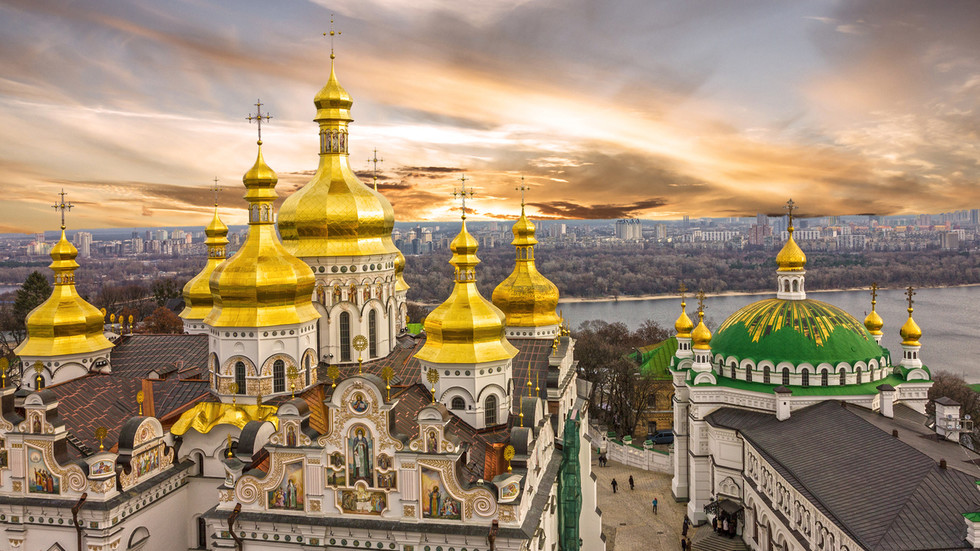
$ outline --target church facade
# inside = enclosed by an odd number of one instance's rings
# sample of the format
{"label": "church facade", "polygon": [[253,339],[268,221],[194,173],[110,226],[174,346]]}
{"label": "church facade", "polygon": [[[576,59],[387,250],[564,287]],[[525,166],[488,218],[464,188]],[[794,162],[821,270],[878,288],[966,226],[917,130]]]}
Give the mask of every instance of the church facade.
{"label": "church facade", "polygon": [[226,256],[227,228],[216,214],[206,229],[208,256],[204,269],[185,286],[184,335],[121,335],[104,333],[104,317],[74,290],[75,251],[64,235],[51,253],[57,282],[51,298],[28,316],[28,337],[17,351],[30,367],[17,388],[5,378],[0,394],[0,548],[41,550],[316,549],[470,550],[604,549],[586,427],[588,384],[577,379],[573,342],[556,311],[558,291],[534,266],[534,224],[522,213],[514,227],[515,271],[487,300],[477,289],[477,242],[464,223],[451,248],[455,271],[453,293],[427,317],[422,334],[407,333],[405,317],[408,287],[401,274],[406,261],[390,240],[395,217],[388,199],[356,178],[348,162],[351,97],[338,82],[331,53],[331,77],[314,99],[320,139],[320,164],[311,181],[285,201],[275,220],[276,175],[263,159],[260,127],[255,164],[243,176],[249,224],[247,240],[233,256]]}

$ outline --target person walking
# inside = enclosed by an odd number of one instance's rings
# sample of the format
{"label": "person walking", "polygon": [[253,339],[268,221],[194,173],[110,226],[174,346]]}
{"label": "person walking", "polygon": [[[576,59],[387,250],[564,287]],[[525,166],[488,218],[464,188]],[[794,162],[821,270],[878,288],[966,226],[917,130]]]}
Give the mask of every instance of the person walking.
{"label": "person walking", "polygon": [[631,491],[634,490],[634,479],[632,475],[630,475],[628,480]]}
{"label": "person walking", "polygon": [[722,524],[722,534],[727,536],[729,533],[729,522],[727,518],[727,517],[723,519]]}
{"label": "person walking", "polygon": [[614,495],[617,491],[618,484],[615,478],[613,478],[611,482],[611,483],[612,488]]}
{"label": "person walking", "polygon": [[689,529],[689,520],[687,516],[685,514],[685,516],[682,528],[682,535],[686,537],[688,533]]}
{"label": "person walking", "polygon": [[687,551],[688,547],[688,543],[686,538],[682,537],[680,542],[681,544],[681,551]]}
{"label": "person walking", "polygon": [[655,515],[658,514],[658,501],[656,497],[654,497],[652,501],[652,511]]}

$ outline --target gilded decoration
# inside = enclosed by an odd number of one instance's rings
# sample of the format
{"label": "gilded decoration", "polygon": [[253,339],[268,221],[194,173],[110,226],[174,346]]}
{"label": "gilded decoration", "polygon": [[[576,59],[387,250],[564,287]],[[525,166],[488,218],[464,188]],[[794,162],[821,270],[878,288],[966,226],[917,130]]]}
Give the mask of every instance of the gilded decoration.
{"label": "gilded decoration", "polygon": [[[477,488],[467,491],[461,488],[455,476],[454,462],[449,460],[426,460],[419,461],[420,471],[425,468],[439,472],[442,481],[449,496],[464,503],[461,517],[466,520],[471,520],[475,514],[484,517],[492,516],[497,510],[497,505],[495,497],[490,491],[483,488]],[[422,494],[425,498],[424,487]]]}
{"label": "gilded decoration", "polygon": [[248,404],[231,404],[215,402],[201,402],[183,413],[176,423],[171,427],[170,432],[175,435],[180,436],[193,429],[202,434],[207,434],[215,427],[222,424],[230,424],[241,429],[251,420],[272,422],[274,426],[278,427],[277,407],[271,406]]}
{"label": "gilded decoration", "polygon": [[414,518],[416,517],[416,509],[414,505],[405,505],[403,508],[403,517]]}
{"label": "gilded decoration", "polygon": [[[276,360],[281,360],[285,363],[284,368],[287,369],[290,367],[297,367],[295,360],[287,354],[283,353],[276,353],[265,360],[262,367],[261,376],[272,376],[273,372],[273,365]],[[287,380],[287,388],[289,382]]]}
{"label": "gilded decoration", "polygon": [[321,512],[321,501],[318,499],[309,499],[309,508],[311,512]]}
{"label": "gilded decoration", "polygon": [[240,478],[236,483],[235,494],[238,500],[244,503],[253,503],[257,501],[261,494],[281,485],[285,477],[285,471],[284,464],[304,459],[306,455],[298,453],[272,453],[270,460],[271,470],[267,476],[260,480],[253,475],[247,475]]}
{"label": "gilded decoration", "polygon": [[89,490],[96,493],[106,493],[112,490],[115,486],[116,482],[114,478],[109,478],[104,480],[98,481],[89,481]]}
{"label": "gilded decoration", "polygon": [[229,358],[224,362],[220,372],[223,377],[230,377],[233,381],[235,376],[234,367],[238,361],[242,361],[246,367],[246,372],[254,375],[258,375],[255,365],[247,356],[236,355]]}
{"label": "gilded decoration", "polygon": [[372,515],[381,515],[388,507],[388,494],[383,491],[374,491],[368,490],[364,482],[358,482],[353,489],[347,489],[336,491],[337,506],[345,513],[351,514]]}
{"label": "gilded decoration", "polygon": [[[351,420],[364,420],[371,421],[376,428],[376,444],[379,449],[393,449],[400,452],[404,447],[401,442],[391,437],[389,430],[387,412],[378,407],[370,407],[363,413],[357,413],[348,407],[331,408],[331,427],[329,433],[317,439],[318,445],[324,447],[329,445],[336,449],[342,449],[345,433],[343,429]],[[366,396],[372,392],[360,381],[356,381],[345,389],[340,399],[340,404],[351,404],[355,393],[361,393]],[[368,402],[376,404],[378,397],[371,397]]]}
{"label": "gilded decoration", "polygon": [[173,464],[174,454],[174,449],[167,450],[162,440],[159,440],[157,444],[134,452],[131,462],[131,469],[129,473],[122,472],[119,478],[122,489],[125,490],[137,484],[139,479],[155,472],[159,472],[166,469]]}
{"label": "gilded decoration", "polygon": [[[45,465],[52,477],[58,477],[62,482],[66,484],[68,489],[74,492],[84,492],[87,487],[87,480],[81,468],[75,464],[71,464],[66,467],[62,467],[58,464],[53,452],[53,442],[47,441],[42,441],[26,440],[28,455],[34,450],[41,452],[40,464]],[[20,490],[15,487],[15,492]]]}

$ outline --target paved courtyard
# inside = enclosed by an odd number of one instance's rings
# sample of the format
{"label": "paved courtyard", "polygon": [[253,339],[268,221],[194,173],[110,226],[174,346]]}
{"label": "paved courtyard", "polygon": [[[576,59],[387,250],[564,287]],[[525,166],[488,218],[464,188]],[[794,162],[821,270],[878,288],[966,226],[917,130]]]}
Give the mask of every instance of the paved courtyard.
{"label": "paved courtyard", "polygon": [[[607,551],[624,551],[649,549],[668,550],[679,550],[683,519],[686,511],[686,506],[675,502],[671,493],[671,474],[641,470],[611,461],[604,467],[599,467],[594,455],[591,466],[597,478],[598,492],[598,505],[602,512],[603,530],[607,539]],[[655,496],[658,500],[658,515],[653,515],[651,503]],[[611,486],[613,477],[618,481],[618,491],[614,496]],[[631,473],[635,481],[635,490],[629,490],[628,480]],[[695,527],[689,530],[689,537],[694,534]]]}

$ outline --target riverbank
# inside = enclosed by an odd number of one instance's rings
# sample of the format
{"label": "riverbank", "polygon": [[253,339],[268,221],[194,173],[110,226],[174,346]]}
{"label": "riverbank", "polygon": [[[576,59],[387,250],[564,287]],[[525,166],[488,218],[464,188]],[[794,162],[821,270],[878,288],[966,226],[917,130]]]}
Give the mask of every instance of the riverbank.
{"label": "riverbank", "polygon": [[[680,298],[680,294],[652,294],[650,295],[628,296],[610,296],[589,298],[579,297],[564,297],[559,299],[559,304],[621,302],[655,300],[676,300]],[[704,298],[774,295],[775,290],[761,290],[759,291],[730,291],[719,293],[706,294]],[[807,295],[838,292],[871,291],[868,287],[851,287],[849,288],[807,290]],[[979,287],[980,283],[966,284],[924,287],[920,289],[951,289],[956,288]],[[879,288],[880,291],[884,291],[897,289],[904,290],[904,288]],[[685,295],[690,298],[694,294]]]}

